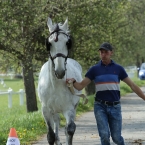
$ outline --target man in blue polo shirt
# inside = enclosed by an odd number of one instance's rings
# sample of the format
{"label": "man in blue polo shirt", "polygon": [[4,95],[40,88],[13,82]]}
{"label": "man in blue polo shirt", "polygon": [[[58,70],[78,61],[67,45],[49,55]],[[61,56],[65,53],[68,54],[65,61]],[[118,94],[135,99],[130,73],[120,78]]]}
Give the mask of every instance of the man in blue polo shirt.
{"label": "man in blue polo shirt", "polygon": [[106,42],[101,45],[99,49],[101,61],[100,59],[99,63],[91,67],[86,74],[84,80],[83,78],[82,82],[78,82],[73,78],[68,78],[66,83],[73,82],[74,87],[78,90],[81,90],[89,84],[92,80],[95,82],[96,88],[96,93],[94,107],[94,114],[96,119],[97,125],[98,130],[101,142],[101,145],[110,145],[110,135],[111,135],[113,142],[118,145],[125,145],[123,137],[121,135],[122,122],[122,118],[120,100],[120,80],[124,81],[136,94],[144,100],[145,100],[145,96],[141,89],[131,81],[123,67],[112,60],[111,61],[111,57],[113,53],[111,44],[110,44]]}

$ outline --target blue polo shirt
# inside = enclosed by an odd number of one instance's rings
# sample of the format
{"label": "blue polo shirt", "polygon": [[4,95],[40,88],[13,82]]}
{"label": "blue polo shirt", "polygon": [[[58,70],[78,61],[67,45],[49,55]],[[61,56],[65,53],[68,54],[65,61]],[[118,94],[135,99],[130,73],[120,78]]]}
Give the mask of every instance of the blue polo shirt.
{"label": "blue polo shirt", "polygon": [[89,78],[90,80],[94,80],[96,87],[96,98],[102,100],[112,102],[121,100],[120,99],[120,80],[122,80],[129,76],[127,74],[126,72],[122,66],[116,63],[112,60],[111,59],[111,63],[106,66],[106,65],[101,62],[103,61],[99,61],[98,64],[95,65],[90,68],[86,74],[85,77]]}

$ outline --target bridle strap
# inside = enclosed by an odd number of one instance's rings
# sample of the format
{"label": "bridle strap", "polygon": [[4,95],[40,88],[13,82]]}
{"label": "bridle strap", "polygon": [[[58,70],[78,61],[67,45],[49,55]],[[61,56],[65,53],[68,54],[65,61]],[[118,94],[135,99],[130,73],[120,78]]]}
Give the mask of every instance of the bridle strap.
{"label": "bridle strap", "polygon": [[61,33],[69,37],[69,35],[63,32],[59,32],[63,30],[59,29],[59,27],[57,23],[56,27],[53,32],[51,32],[48,38],[49,38],[52,34],[57,33],[57,35],[55,41],[56,43],[58,41],[58,37],[59,33]]}
{"label": "bridle strap", "polygon": [[[50,34],[48,38],[52,35],[52,34],[57,33],[56,39],[55,42],[59,41],[58,40],[58,34],[61,33],[69,37],[69,35],[63,32],[58,32],[63,30],[59,29],[59,27],[57,23],[55,30],[52,32]],[[59,53],[58,53],[52,57],[50,52],[49,50],[49,55],[52,61],[56,58],[58,57],[62,57],[65,58],[65,63],[67,59],[69,54],[69,49],[68,52],[67,56],[63,55],[65,54]]]}
{"label": "bridle strap", "polygon": [[48,38],[53,34],[55,33],[59,33],[57,34],[61,33],[69,37],[71,37],[69,35],[63,32],[59,32],[63,30],[59,29],[57,30],[53,30],[55,31],[51,32]]}
{"label": "bridle strap", "polygon": [[[61,57],[65,58],[65,69],[66,71],[66,66],[68,55],[66,57],[64,54],[60,53],[58,53],[52,57],[49,51],[49,56],[52,62],[53,66],[53,68],[55,68],[54,59],[58,58],[56,57]],[[55,74],[57,77],[56,71]],[[69,55],[69,52],[68,53]]]}
{"label": "bridle strap", "polygon": [[52,61],[53,60],[58,57],[61,57],[66,58],[68,56],[65,56],[65,55],[61,53],[58,53],[52,57]]}

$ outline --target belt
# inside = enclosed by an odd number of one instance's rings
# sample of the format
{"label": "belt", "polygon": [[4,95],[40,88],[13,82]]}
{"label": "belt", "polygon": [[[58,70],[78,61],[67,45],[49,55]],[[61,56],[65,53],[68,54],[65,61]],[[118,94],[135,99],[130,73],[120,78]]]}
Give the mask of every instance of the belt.
{"label": "belt", "polygon": [[95,102],[96,101],[109,106],[113,106],[119,104],[121,102],[119,101],[111,102],[100,100],[95,98]]}

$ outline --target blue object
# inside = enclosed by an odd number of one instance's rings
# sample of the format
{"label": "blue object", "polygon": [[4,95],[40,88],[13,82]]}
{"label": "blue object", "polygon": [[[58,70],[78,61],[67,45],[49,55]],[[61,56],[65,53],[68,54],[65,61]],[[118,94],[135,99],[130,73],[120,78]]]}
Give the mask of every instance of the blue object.
{"label": "blue object", "polygon": [[138,75],[140,80],[145,80],[145,63],[142,63],[139,69],[139,71]]}

